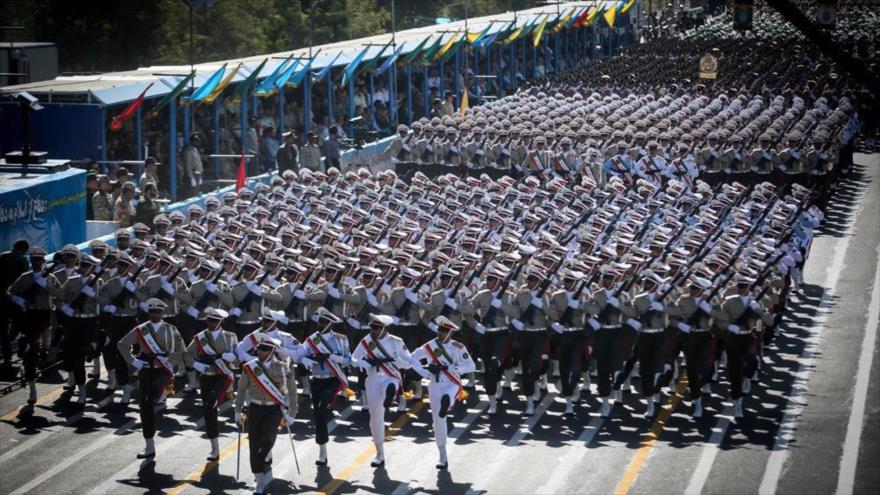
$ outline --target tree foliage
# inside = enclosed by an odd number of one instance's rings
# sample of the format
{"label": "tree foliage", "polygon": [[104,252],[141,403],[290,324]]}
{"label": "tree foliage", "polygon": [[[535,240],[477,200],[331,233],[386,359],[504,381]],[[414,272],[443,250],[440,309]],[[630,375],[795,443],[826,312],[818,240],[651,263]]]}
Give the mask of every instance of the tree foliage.
{"label": "tree foliage", "polygon": [[[3,33],[4,38],[19,41],[50,41],[58,44],[60,72],[101,72],[127,70],[150,65],[184,65],[190,63],[190,8],[186,0],[160,0],[129,2],[105,0],[74,1],[68,0],[4,0],[0,5],[0,16],[6,24],[24,26],[25,30]],[[391,30],[391,0],[215,0],[211,6],[198,6],[193,9],[193,57],[196,63],[269,53],[384,33]],[[400,30],[433,24],[437,17],[463,18],[465,1],[468,7],[468,16],[473,17],[532,7],[537,2],[524,0],[472,0],[452,1],[396,0],[396,28]]]}

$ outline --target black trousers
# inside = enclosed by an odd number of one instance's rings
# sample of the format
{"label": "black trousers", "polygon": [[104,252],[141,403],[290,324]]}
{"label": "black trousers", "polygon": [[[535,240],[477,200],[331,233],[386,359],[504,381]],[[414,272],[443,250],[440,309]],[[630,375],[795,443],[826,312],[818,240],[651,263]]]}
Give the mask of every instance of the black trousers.
{"label": "black trousers", "polygon": [[332,418],[332,410],[334,393],[339,383],[336,379],[332,378],[312,378],[310,381],[312,394],[311,398],[315,421],[316,437],[316,443],[320,445],[326,444],[329,440],[328,424]]}
{"label": "black trousers", "polygon": [[23,363],[25,381],[35,381],[41,335],[48,330],[50,323],[50,310],[29,309],[25,312],[17,311],[13,314],[13,331],[18,333],[18,353]]}
{"label": "black trousers", "polygon": [[156,416],[154,408],[158,401],[169,378],[167,373],[163,368],[157,367],[149,367],[145,366],[138,372],[139,392],[139,412],[143,430],[143,436],[148,439],[154,437],[156,430]]}
{"label": "black trousers", "polygon": [[97,323],[96,318],[68,318],[68,326],[62,339],[62,348],[64,369],[73,374],[77,385],[84,385],[86,380],[85,365],[86,360],[93,356],[91,345],[92,338],[97,329],[96,327]]}
{"label": "black trousers", "polygon": [[741,398],[743,394],[742,389],[743,379],[745,375],[745,367],[746,361],[752,349],[754,338],[751,333],[741,334],[728,333],[726,340],[726,349],[728,361],[727,366],[728,377],[730,384],[730,393],[733,400]]}
{"label": "black trousers", "polygon": [[267,469],[266,457],[273,449],[282,416],[281,408],[277,405],[269,405],[249,404],[248,409],[247,427],[249,439],[250,463],[252,473],[264,473]]}
{"label": "black trousers", "polygon": [[642,395],[646,397],[650,396],[656,393],[658,383],[661,383],[657,374],[662,374],[663,370],[663,357],[666,337],[663,331],[655,333],[648,333],[640,332],[638,336],[638,357],[641,378],[640,383],[640,390]]}
{"label": "black trousers", "polygon": [[593,343],[597,364],[597,384],[600,397],[608,397],[612,390],[612,381],[616,372],[624,370],[624,360],[628,357],[630,337],[627,330],[620,327],[613,328],[601,328],[595,331]]}
{"label": "black trousers", "polygon": [[701,397],[701,390],[703,386],[710,381],[713,373],[712,344],[713,335],[711,331],[694,332],[692,331],[686,336],[685,354],[688,378],[688,383],[692,400]]}
{"label": "black trousers", "polygon": [[517,340],[519,344],[519,352],[520,362],[522,369],[521,386],[526,397],[530,397],[534,394],[535,382],[539,377],[541,370],[541,352],[548,338],[546,331],[518,331]]}
{"label": "black trousers", "polygon": [[485,332],[481,337],[480,348],[480,357],[484,364],[484,384],[487,395],[492,396],[497,392],[498,384],[501,379],[505,363],[510,356],[507,356],[511,337],[508,331]]}
{"label": "black trousers", "polygon": [[130,331],[137,325],[136,316],[131,316],[114,316],[109,319],[107,331],[109,341],[103,352],[105,363],[109,371],[114,373],[118,386],[126,386],[130,381],[129,369],[118,349],[118,342]]}
{"label": "black trousers", "polygon": [[15,336],[16,326],[11,318],[15,313],[20,311],[15,304],[10,301],[7,295],[4,293],[0,295],[0,309],[2,309],[2,318],[0,318],[0,352],[4,361],[12,361],[12,340]]}
{"label": "black trousers", "polygon": [[565,397],[571,397],[574,393],[579,383],[583,363],[584,347],[586,340],[586,333],[583,329],[579,331],[568,331],[558,335],[557,356],[559,362],[560,380],[562,388],[562,395]]}
{"label": "black trousers", "polygon": [[200,393],[205,420],[206,432],[208,438],[217,438],[219,435],[218,422],[218,407],[223,397],[221,395],[226,384],[226,377],[220,374],[214,375],[201,374],[199,379],[200,387]]}

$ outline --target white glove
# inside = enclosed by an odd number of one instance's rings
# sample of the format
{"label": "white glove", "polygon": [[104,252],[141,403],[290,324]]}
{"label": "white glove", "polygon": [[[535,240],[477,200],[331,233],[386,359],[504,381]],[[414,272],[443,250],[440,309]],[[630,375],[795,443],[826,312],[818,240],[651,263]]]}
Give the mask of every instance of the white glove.
{"label": "white glove", "polygon": [[447,298],[445,302],[447,306],[448,306],[452,309],[455,310],[458,308],[458,304],[456,302],[453,298]]}
{"label": "white glove", "polygon": [[35,274],[34,277],[34,283],[43,288],[47,288],[47,282],[46,278],[41,275],[43,274]]}
{"label": "white glove", "polygon": [[386,294],[391,292],[393,288],[392,288],[390,284],[386,283],[385,283],[381,286],[380,290],[381,292],[386,293]]}
{"label": "white glove", "polygon": [[427,325],[427,326],[429,330],[436,333],[438,330],[438,326],[436,323],[432,322]]}
{"label": "white glove", "polygon": [[700,309],[709,314],[711,314],[712,309],[710,304],[706,301],[700,301],[699,306]]}
{"label": "white glove", "polygon": [[238,411],[237,410],[234,414],[234,421],[237,425],[241,425],[242,420],[241,419],[241,413]]}
{"label": "white glove", "polygon": [[691,326],[684,322],[680,322],[677,324],[677,328],[681,331],[685,333],[689,333],[691,329]]}
{"label": "white glove", "polygon": [[192,317],[192,318],[197,319],[199,315],[199,311],[194,307],[191,307],[187,309],[186,313]]}
{"label": "white glove", "polygon": [[374,294],[367,294],[367,300],[369,304],[377,308],[379,304],[377,299]]}
{"label": "white glove", "polygon": [[360,327],[360,322],[357,320],[351,317],[350,317],[346,319],[346,321],[352,328],[359,329]]}
{"label": "white glove", "polygon": [[306,296],[304,291],[300,290],[301,289],[297,289],[293,291],[293,296],[298,299],[303,300],[304,300]]}
{"label": "white glove", "polygon": [[197,181],[194,176],[190,178],[190,183],[191,187],[197,187]]}
{"label": "white glove", "polygon": [[664,311],[664,306],[659,302],[655,301],[650,304],[650,309],[656,311]]}
{"label": "white glove", "polygon": [[295,417],[285,413],[284,416],[285,422],[289,425],[293,425],[295,418]]}
{"label": "white glove", "polygon": [[301,358],[300,362],[303,366],[310,367],[317,365],[317,362],[305,356]]}
{"label": "white glove", "polygon": [[236,317],[240,316],[242,312],[241,308],[235,307],[237,308],[234,308],[229,312],[230,316],[234,316]]}
{"label": "white glove", "polygon": [[10,294],[10,298],[12,301],[23,309],[24,309],[26,305],[26,301],[22,297],[12,294]]}
{"label": "white glove", "polygon": [[619,308],[620,304],[620,301],[615,297],[611,296],[610,298],[609,296],[607,300],[608,304],[609,304],[615,308]]}
{"label": "white glove", "polygon": [[212,293],[216,293],[217,289],[217,285],[215,283],[208,281],[206,281],[205,286],[206,290],[207,290]]}
{"label": "white glove", "polygon": [[81,291],[87,296],[91,298],[94,298],[96,294],[95,290],[93,288],[86,285],[82,287]]}
{"label": "white glove", "polygon": [[132,366],[135,370],[139,370],[148,364],[144,361],[136,358],[132,361]]}
{"label": "white glove", "polygon": [[338,299],[340,295],[340,294],[339,290],[332,286],[328,286],[327,290],[327,294],[332,297]]}
{"label": "white glove", "polygon": [[728,330],[732,332],[737,333],[740,331],[740,327],[738,325],[734,324],[730,324],[728,328]]}
{"label": "white glove", "polygon": [[570,297],[567,301],[568,305],[571,309],[576,310],[580,308],[580,302]]}
{"label": "white glove", "polygon": [[162,290],[168,294],[169,295],[174,295],[175,291],[173,286],[168,282],[162,282],[161,286]]}
{"label": "white glove", "polygon": [[257,296],[261,296],[262,295],[262,291],[260,286],[255,283],[252,283],[252,284],[248,286],[249,291],[253,293],[253,294]]}
{"label": "white glove", "polygon": [[524,323],[517,319],[513,319],[511,322],[512,326],[513,325],[516,330],[521,331],[525,328]]}
{"label": "white glove", "polygon": [[107,313],[114,314],[117,312],[117,308],[115,305],[109,304],[111,305],[106,305],[103,307],[103,311]]}
{"label": "white glove", "polygon": [[133,293],[136,292],[137,288],[135,284],[131,281],[130,280],[125,282],[124,286],[128,291]]}
{"label": "white glove", "polygon": [[551,324],[551,328],[556,332],[561,334],[562,332],[563,334],[563,327],[560,323],[556,322]]}
{"label": "white glove", "polygon": [[200,373],[204,373],[209,369],[209,365],[196,361],[193,364],[193,368]]}
{"label": "white glove", "polygon": [[532,297],[531,300],[531,304],[540,309],[543,308],[543,302],[541,298],[537,297]]}
{"label": "white glove", "polygon": [[140,302],[139,304],[138,302],[138,307],[144,312],[148,312],[148,308],[145,302]]}
{"label": "white glove", "polygon": [[750,301],[749,306],[753,311],[758,311],[760,307],[760,306],[757,301]]}
{"label": "white glove", "polygon": [[405,289],[404,294],[406,299],[410,301],[410,302],[414,304],[418,302],[417,301],[418,297],[416,293],[409,289]]}
{"label": "white glove", "polygon": [[493,298],[490,304],[493,307],[497,309],[501,307],[502,301],[500,298]]}
{"label": "white glove", "polygon": [[594,318],[589,318],[587,322],[593,329],[593,330],[597,330],[601,328],[601,323],[597,320]]}
{"label": "white glove", "polygon": [[482,335],[483,334],[486,332],[486,329],[484,325],[480,323],[477,323],[474,328],[476,332]]}
{"label": "white glove", "polygon": [[642,325],[640,321],[631,318],[627,320],[627,323],[637,331],[639,331],[642,329]]}
{"label": "white glove", "polygon": [[330,354],[330,359],[338,364],[340,364],[344,365],[346,361],[345,357],[337,354],[332,354],[331,356]]}
{"label": "white glove", "polygon": [[66,315],[69,317],[73,317],[74,313],[74,312],[73,308],[66,304],[65,304],[61,306],[61,311]]}
{"label": "white glove", "polygon": [[230,352],[226,352],[221,355],[222,359],[229,363],[233,363],[237,360],[237,356],[234,353]]}
{"label": "white glove", "polygon": [[286,325],[288,324],[290,320],[288,319],[290,318],[285,315],[282,315],[278,322],[284,325]]}

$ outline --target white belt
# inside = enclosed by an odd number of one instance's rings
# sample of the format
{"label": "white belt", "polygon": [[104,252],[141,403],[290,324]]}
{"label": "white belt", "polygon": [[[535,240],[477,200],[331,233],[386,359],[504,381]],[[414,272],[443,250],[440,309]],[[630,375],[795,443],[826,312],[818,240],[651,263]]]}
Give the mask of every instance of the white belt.
{"label": "white belt", "polygon": [[564,333],[571,332],[581,331],[584,329],[580,327],[564,327],[563,330]]}
{"label": "white belt", "polygon": [[616,329],[620,328],[620,325],[602,325],[598,328],[601,329]]}
{"label": "white belt", "polygon": [[526,328],[522,331],[529,332],[545,332],[546,330],[546,328]]}
{"label": "white belt", "polygon": [[486,333],[492,333],[496,332],[507,331],[507,327],[491,327],[485,329]]}
{"label": "white belt", "polygon": [[313,373],[311,377],[311,378],[318,379],[324,379],[337,378],[333,375],[329,374],[323,375],[319,374],[315,374]]}
{"label": "white belt", "polygon": [[259,320],[255,320],[253,321],[238,321],[237,323],[241,325],[251,325],[256,324],[261,322]]}
{"label": "white belt", "polygon": [[277,405],[275,402],[271,401],[266,401],[251,399],[249,404],[253,404],[263,406],[273,406]]}
{"label": "white belt", "polygon": [[93,318],[97,316],[96,314],[92,314],[88,313],[89,314],[76,314],[72,317],[74,318],[81,319],[89,318]]}
{"label": "white belt", "polygon": [[639,332],[641,333],[652,334],[656,333],[660,333],[664,331],[664,329],[660,328],[656,328],[654,329],[643,329]]}

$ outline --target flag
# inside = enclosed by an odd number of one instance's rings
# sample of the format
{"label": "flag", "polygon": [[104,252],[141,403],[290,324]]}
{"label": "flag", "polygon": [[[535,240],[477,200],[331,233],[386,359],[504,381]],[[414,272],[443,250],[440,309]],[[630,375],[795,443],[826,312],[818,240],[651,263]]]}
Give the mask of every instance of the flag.
{"label": "flag", "polygon": [[576,22],[580,19],[583,14],[589,10],[587,6],[580,9],[576,9],[572,16],[569,19],[565,27],[568,28],[574,27]]}
{"label": "flag", "polygon": [[292,54],[274,69],[272,73],[257,85],[254,92],[259,96],[268,96],[274,94],[276,90],[275,81],[281,73],[283,73],[287,68],[293,56]]}
{"label": "flag", "polygon": [[587,18],[582,24],[582,26],[589,26],[598,16],[601,11],[601,10],[598,6],[596,7],[595,7]]}
{"label": "flag", "polygon": [[[333,65],[337,59],[341,56],[342,51],[340,50],[337,54],[332,60],[332,61],[323,68],[313,77],[313,81],[317,82],[323,80],[329,74],[332,69]],[[311,62],[308,63],[311,65]]]}
{"label": "flag", "polygon": [[268,60],[268,58],[266,58],[240,83],[231,100],[234,101],[240,101],[240,98],[244,98],[253,87],[260,72]]}
{"label": "flag", "polygon": [[120,130],[124,122],[132,118],[136,113],[138,109],[142,104],[146,93],[154,83],[150,83],[139,96],[126,107],[122,112],[112,119],[109,127],[113,130]]}
{"label": "flag", "polygon": [[403,57],[402,62],[404,64],[408,64],[414,62],[417,57],[421,54],[424,47],[429,40],[431,36],[426,36],[416,47],[416,48],[410,51],[407,55]]}
{"label": "flag", "polygon": [[424,65],[430,65],[433,61],[436,54],[439,50],[441,46],[442,35],[437,38],[432,46],[423,53],[420,63]]}
{"label": "flag", "polygon": [[454,56],[459,49],[467,43],[466,37],[462,36],[459,41],[454,44],[452,48],[451,48],[445,53],[438,57],[438,60],[443,61],[449,60],[453,56]]}
{"label": "flag", "polygon": [[503,42],[504,45],[508,45],[518,39],[523,31],[526,27],[527,23],[524,24],[512,32]]}
{"label": "flag", "polygon": [[295,71],[301,62],[298,60],[294,60],[293,63],[288,66],[283,73],[278,76],[273,83],[276,89],[281,89],[288,82]]}
{"label": "flag", "polygon": [[562,16],[558,21],[554,27],[554,32],[560,32],[564,27],[568,27],[566,26],[576,10],[576,8],[574,8],[566,14]]}
{"label": "flag", "polygon": [[390,68],[395,62],[399,56],[403,47],[405,44],[405,42],[398,47],[383,63],[379,68],[375,70],[375,74],[380,75]]}
{"label": "flag", "polygon": [[486,34],[491,27],[491,23],[480,32],[476,33],[466,33],[467,40],[472,45],[477,43],[484,38]]}
{"label": "flag", "polygon": [[460,107],[460,116],[464,119],[466,110],[469,108],[469,104],[468,91],[466,87],[464,87],[462,93]]}
{"label": "flag", "polygon": [[620,14],[624,14],[635,4],[635,0],[629,0],[619,11]]}
{"label": "flag", "polygon": [[504,31],[498,31],[484,38],[475,46],[481,49],[488,46],[492,45],[495,41]]}
{"label": "flag", "polygon": [[605,12],[603,16],[609,27],[613,28],[616,17],[617,7],[616,1],[606,8]]}
{"label": "flag", "polygon": [[543,20],[537,28],[533,34],[533,46],[536,47],[540,44],[541,37],[547,22],[549,15],[543,19]]}
{"label": "flag", "polygon": [[370,46],[365,46],[357,56],[348,64],[343,72],[341,83],[343,86],[346,84],[347,80],[353,78],[357,69],[360,64],[366,53],[370,48]]}
{"label": "flag", "polygon": [[380,60],[385,53],[388,48],[393,44],[389,41],[382,49],[379,53],[364,64],[362,71],[368,73],[375,71],[379,60]]}
{"label": "flag", "polygon": [[587,20],[592,13],[590,7],[586,7],[574,21],[573,24],[574,27],[581,27]]}
{"label": "flag", "polygon": [[237,192],[246,185],[246,161],[245,150],[243,146],[242,151],[240,163],[238,168],[235,189],[236,193]]}
{"label": "flag", "polygon": [[435,58],[439,59],[441,57],[448,51],[452,48],[453,45],[457,42],[457,38],[460,31],[456,31],[442,46],[436,54]]}
{"label": "flag", "polygon": [[237,67],[226,76],[223,79],[211,93],[207,96],[200,101],[200,102],[209,104],[213,103],[216,98],[220,96],[225,89],[231,82],[231,81],[240,69],[242,65],[240,62]]}
{"label": "flag", "polygon": [[189,101],[192,102],[200,101],[212,93],[220,83],[225,71],[227,64],[224,63],[222,67],[218,69],[215,73],[211,75],[205,84],[196,89],[194,93],[190,96]]}
{"label": "flag", "polygon": [[153,108],[153,109],[148,112],[148,118],[153,118],[157,117],[160,111],[184,91],[186,90],[187,86],[195,75],[191,73],[185,77],[167,94],[160,99]]}

